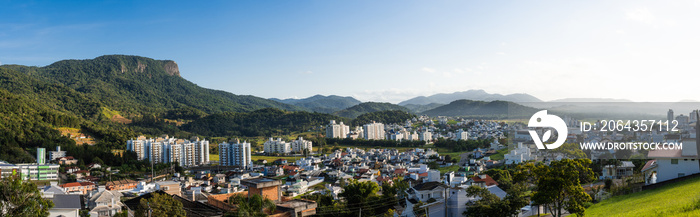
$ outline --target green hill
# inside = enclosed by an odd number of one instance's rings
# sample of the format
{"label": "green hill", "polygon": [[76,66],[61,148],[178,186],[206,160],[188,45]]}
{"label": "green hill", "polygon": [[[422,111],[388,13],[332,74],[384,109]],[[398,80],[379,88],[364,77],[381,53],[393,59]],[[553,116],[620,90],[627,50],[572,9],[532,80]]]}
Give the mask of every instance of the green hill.
{"label": "green hill", "polygon": [[378,111],[397,110],[406,112],[410,112],[410,110],[404,107],[397,105],[389,103],[365,102],[340,111],[334,113],[335,115],[343,117],[351,118],[355,118],[363,114]]}
{"label": "green hill", "polygon": [[302,99],[283,99],[283,100],[272,98],[272,100],[288,104],[294,105],[308,109],[314,112],[328,113],[332,113],[352,106],[360,104],[361,102],[352,97],[343,97],[334,95],[326,96],[320,95],[316,95],[311,97]]}
{"label": "green hill", "polygon": [[393,123],[403,124],[405,120],[414,118],[416,115],[403,111],[397,110],[388,110],[386,111],[381,111],[366,113],[359,116],[352,121],[352,126],[361,126],[365,124],[370,123],[373,121],[386,124],[395,124]]}
{"label": "green hill", "polygon": [[451,116],[456,117],[479,118],[521,118],[528,117],[535,113],[537,109],[520,105],[512,102],[502,101],[493,101],[489,102],[466,100],[456,100],[447,105],[441,106],[421,113],[431,116]]}
{"label": "green hill", "polygon": [[337,120],[342,121],[343,119],[334,115],[318,113],[312,113],[301,111],[293,112],[283,111],[278,109],[268,108],[246,113],[242,113],[228,112],[213,114],[184,125],[181,129],[201,135],[228,137],[226,136],[244,136],[248,137],[263,136],[285,135],[294,132],[305,132],[311,130],[318,130],[319,125],[325,125],[331,120]]}
{"label": "green hill", "polygon": [[700,177],[698,177],[671,184],[655,189],[643,191],[626,195],[612,197],[599,203],[593,205],[586,210],[586,216],[617,216],[621,217],[652,216],[700,216],[700,185]]}
{"label": "green hill", "polygon": [[420,114],[425,111],[430,110],[444,105],[446,104],[435,103],[431,103],[426,105],[416,104],[410,104],[402,105],[407,108],[413,112],[417,114]]}
{"label": "green hill", "polygon": [[[35,78],[52,83],[61,85],[87,95],[113,110],[118,111],[125,115],[163,112],[167,110],[187,107],[191,107],[207,113],[215,113],[227,111],[242,112],[252,111],[263,108],[276,108],[288,110],[303,110],[302,108],[253,96],[236,95],[227,92],[203,88],[181,77],[176,62],[168,60],[156,60],[144,57],[119,55],[108,55],[86,60],[63,60],[44,67],[31,67],[15,65],[3,65],[2,67],[18,71]],[[4,84],[0,87],[10,90],[16,89]]]}

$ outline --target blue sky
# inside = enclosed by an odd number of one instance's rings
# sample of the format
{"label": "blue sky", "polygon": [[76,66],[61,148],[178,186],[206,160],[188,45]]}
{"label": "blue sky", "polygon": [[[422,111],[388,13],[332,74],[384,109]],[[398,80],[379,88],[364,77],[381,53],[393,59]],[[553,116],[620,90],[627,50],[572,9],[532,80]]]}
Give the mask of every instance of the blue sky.
{"label": "blue sky", "polygon": [[315,94],[353,96],[361,100],[397,102],[421,95],[479,89],[492,93],[528,93],[544,100],[587,97],[622,98],[638,101],[658,101],[699,100],[697,84],[700,55],[700,0],[667,2],[649,1],[498,1],[209,1],[203,2],[149,1],[54,1],[0,1],[0,63],[43,66],[62,59],[88,59],[107,54],[129,54],[177,61],[183,77],[203,87],[268,98],[308,97]]}

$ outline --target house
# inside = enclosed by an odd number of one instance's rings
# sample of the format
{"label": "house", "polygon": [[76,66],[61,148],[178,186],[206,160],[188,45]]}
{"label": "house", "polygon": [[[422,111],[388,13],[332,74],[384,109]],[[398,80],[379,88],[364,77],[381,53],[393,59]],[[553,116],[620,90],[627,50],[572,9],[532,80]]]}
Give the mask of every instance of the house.
{"label": "house", "polygon": [[98,193],[92,196],[89,201],[88,206],[91,216],[112,216],[121,211],[124,205],[121,201],[121,197],[123,196],[120,192],[116,191],[110,191],[106,190]]}
{"label": "house", "polygon": [[621,165],[620,166],[614,165],[608,165],[604,166],[602,170],[602,174],[600,177],[601,181],[603,179],[619,179],[625,177],[629,177],[633,175],[633,173],[635,166],[631,161],[621,161]]}
{"label": "house", "polygon": [[468,180],[467,183],[485,188],[491,186],[498,185],[498,183],[488,175],[486,174],[479,174],[479,175],[471,177],[471,180]]}
{"label": "house", "polygon": [[641,171],[644,175],[645,179],[645,185],[654,184],[655,184],[657,180],[656,173],[658,165],[655,160],[650,160],[645,163],[645,164],[641,170]]}
{"label": "house", "polygon": [[444,208],[440,211],[435,211],[438,203],[444,204],[445,190],[448,186],[445,185],[439,182],[425,182],[412,187],[406,190],[407,196],[405,199],[406,206],[401,216],[412,217],[416,215],[413,212],[414,206],[417,206],[421,202],[426,204],[418,208],[429,210],[428,212],[432,213],[438,216],[444,216]]}
{"label": "house", "polygon": [[643,169],[646,181],[651,181],[655,179],[655,182],[650,182],[646,184],[652,184],[669,180],[693,174],[700,173],[700,163],[698,162],[697,143],[695,138],[690,139],[682,139],[682,149],[658,149],[649,151],[648,158],[655,160],[649,165],[645,165]]}
{"label": "house", "polygon": [[71,183],[67,183],[59,186],[64,189],[66,193],[71,194],[80,194],[84,195],[88,193],[97,189],[95,184],[91,182],[73,182]]}
{"label": "house", "polygon": [[83,201],[81,195],[69,194],[58,194],[53,196],[52,200],[54,204],[53,208],[49,209],[49,216],[56,216],[75,217],[79,217],[79,211],[82,207]]}
{"label": "house", "polygon": [[65,190],[62,188],[56,185],[56,182],[51,182],[50,185],[42,187],[40,187],[40,191],[42,195],[42,198],[53,198],[54,195],[61,194],[66,194]]}
{"label": "house", "polygon": [[90,176],[90,171],[86,170],[79,170],[72,173],[72,174],[76,176],[76,179],[80,179],[85,177]]}
{"label": "house", "polygon": [[107,190],[116,190],[118,191],[135,189],[138,185],[138,182],[133,180],[127,179],[123,180],[111,181],[105,183],[106,189]]}
{"label": "house", "polygon": [[67,157],[62,157],[58,159],[59,164],[64,165],[68,165],[77,164],[78,162],[78,160],[71,156],[65,156]]}
{"label": "house", "polygon": [[163,192],[173,195],[181,196],[181,187],[179,182],[169,181],[164,181],[160,182],[156,182],[156,186],[155,189],[158,190],[165,191]]}
{"label": "house", "polygon": [[518,164],[527,161],[536,159],[536,156],[531,154],[531,151],[529,147],[521,142],[519,144],[518,142],[518,147],[510,151],[510,153],[504,155],[505,164],[507,165],[514,164]]}

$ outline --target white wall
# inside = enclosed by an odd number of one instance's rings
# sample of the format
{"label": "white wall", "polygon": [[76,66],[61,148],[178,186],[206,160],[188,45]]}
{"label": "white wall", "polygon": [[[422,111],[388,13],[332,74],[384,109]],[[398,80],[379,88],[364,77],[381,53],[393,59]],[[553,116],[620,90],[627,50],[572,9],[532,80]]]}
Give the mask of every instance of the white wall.
{"label": "white wall", "polygon": [[49,216],[51,217],[55,217],[63,215],[63,216],[70,217],[79,217],[79,210],[77,209],[50,209],[49,212]]}
{"label": "white wall", "polygon": [[671,159],[657,159],[658,168],[657,175],[657,183],[668,180],[678,178],[678,173],[685,173],[686,176],[691,174],[700,173],[700,165],[697,159],[694,161],[690,159],[685,160],[683,159],[678,159],[678,164],[671,164]]}

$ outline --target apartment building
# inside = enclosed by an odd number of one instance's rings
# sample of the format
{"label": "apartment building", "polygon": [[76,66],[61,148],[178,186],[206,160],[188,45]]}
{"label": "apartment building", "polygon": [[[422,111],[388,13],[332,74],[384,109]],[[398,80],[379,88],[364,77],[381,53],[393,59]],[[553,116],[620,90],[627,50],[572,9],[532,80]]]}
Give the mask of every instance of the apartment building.
{"label": "apartment building", "polygon": [[290,145],[291,147],[292,152],[299,153],[303,153],[304,150],[308,150],[309,152],[309,154],[312,150],[312,142],[307,140],[304,140],[303,137],[300,137],[296,140],[292,141]]}
{"label": "apartment building", "polygon": [[278,153],[287,154],[291,152],[291,147],[290,143],[288,143],[279,138],[275,140],[271,137],[270,139],[263,144],[265,153]]}
{"label": "apartment building", "polygon": [[347,136],[350,132],[350,128],[341,121],[341,122],[337,124],[335,120],[331,120],[329,124],[326,129],[326,137],[329,138],[346,138]]}
{"label": "apartment building", "polygon": [[200,139],[196,137],[189,140],[172,138],[166,136],[153,139],[152,137],[148,139],[143,136],[127,141],[127,150],[135,152],[139,160],[147,159],[155,163],[170,163],[177,162],[181,166],[193,166],[205,164],[209,163],[209,141]]}
{"label": "apartment building", "polygon": [[252,166],[251,149],[251,144],[246,141],[242,143],[238,140],[227,143],[226,142],[219,144],[220,165],[225,166],[239,166],[245,168]]}

